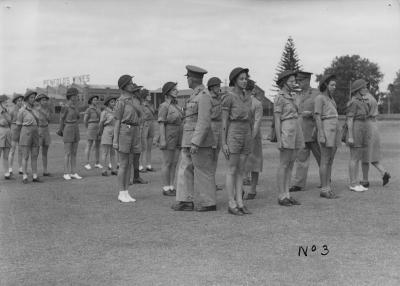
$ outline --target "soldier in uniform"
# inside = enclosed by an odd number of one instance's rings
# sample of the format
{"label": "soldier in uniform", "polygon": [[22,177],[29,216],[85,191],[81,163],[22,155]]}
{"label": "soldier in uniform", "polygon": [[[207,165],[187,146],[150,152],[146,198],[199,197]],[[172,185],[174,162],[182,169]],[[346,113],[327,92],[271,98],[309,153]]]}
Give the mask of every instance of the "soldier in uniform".
{"label": "soldier in uniform", "polygon": [[[211,113],[211,127],[214,134],[214,139],[216,143],[216,148],[213,150],[215,151],[213,159],[213,171],[215,175],[217,168],[219,155],[222,145],[222,102],[221,85],[222,81],[217,77],[213,77],[208,80],[207,86],[211,97],[212,110]],[[217,184],[216,187],[217,191],[222,190],[222,186]]]}
{"label": "soldier in uniform", "polygon": [[8,161],[9,153],[11,146],[11,128],[10,130],[11,122],[11,116],[5,106],[5,102],[9,99],[6,95],[0,95],[0,157],[2,157],[3,164],[4,178],[8,180],[11,179],[11,175],[9,169]]}
{"label": "soldier in uniform", "polygon": [[142,164],[139,167],[139,171],[144,172],[149,171],[153,171],[151,163],[151,156],[153,141],[155,133],[156,112],[152,103],[151,102],[151,95],[147,94],[143,100],[143,119],[141,136],[142,140],[142,150],[143,154],[141,157]]}
{"label": "soldier in uniform", "polygon": [[68,88],[66,93],[67,103],[62,109],[60,113],[60,121],[59,128],[57,132],[58,135],[63,137],[64,147],[64,173],[63,177],[65,180],[78,179],[83,179],[76,171],[76,167],[77,151],[80,138],[79,127],[79,121],[80,117],[78,107],[79,98],[78,97],[79,92],[76,88],[72,87],[73,88]]}
{"label": "soldier in uniform", "polygon": [[85,149],[85,153],[86,163],[84,166],[86,170],[91,170],[90,159],[90,155],[92,150],[93,144],[95,151],[95,168],[103,169],[103,166],[99,163],[100,157],[100,149],[99,126],[100,116],[101,112],[97,106],[99,98],[99,96],[95,95],[90,95],[88,98],[88,102],[89,106],[86,111],[84,115],[84,123],[87,130],[87,144]]}
{"label": "soldier in uniform", "polygon": [[321,183],[321,189],[320,196],[329,199],[338,198],[331,188],[331,177],[333,161],[338,147],[341,145],[341,129],[339,125],[338,114],[335,101],[333,97],[336,87],[336,75],[327,75],[321,79],[319,86],[320,94],[315,98],[314,115],[317,128],[318,140],[321,150],[321,158],[319,171]]}
{"label": "soldier in uniform", "polygon": [[[114,116],[114,109],[118,96],[112,95],[106,98],[104,102],[105,107],[100,116],[99,129],[99,136],[101,139],[102,159],[105,166],[110,165],[111,175],[117,175],[116,169],[115,151],[113,147],[112,147],[114,131],[114,125],[115,121]],[[102,176],[108,176],[108,172],[105,168],[102,173]]]}
{"label": "soldier in uniform", "polygon": [[252,100],[251,112],[252,132],[252,138],[251,153],[247,159],[245,168],[246,172],[251,173],[251,187],[249,191],[245,194],[244,199],[249,200],[254,199],[256,195],[256,187],[258,183],[259,175],[262,171],[263,165],[262,140],[261,131],[261,124],[263,113],[263,107],[261,101],[260,94],[256,92],[255,87],[255,83],[253,80],[249,79],[247,83],[246,89],[250,91]]}
{"label": "soldier in uniform", "polygon": [[203,77],[208,71],[198,67],[187,65],[187,77],[189,88],[193,89],[193,93],[186,103],[185,108],[185,120],[183,130],[181,160],[178,169],[176,203],[172,208],[176,211],[189,211],[194,209],[194,203],[196,203],[196,211],[216,211],[216,195],[215,174],[212,169],[214,152],[216,145],[211,127],[211,97],[208,91],[202,83]]}
{"label": "soldier in uniform", "polygon": [[288,206],[299,205],[300,203],[289,195],[289,187],[293,166],[296,158],[296,154],[299,149],[304,148],[304,140],[301,126],[298,118],[299,114],[293,91],[296,84],[296,77],[297,73],[293,71],[284,71],[279,75],[276,83],[281,88],[274,102],[274,116],[275,126],[278,148],[280,152],[280,163],[277,174],[277,182],[279,193],[278,204],[284,206]]}
{"label": "soldier in uniform", "polygon": [[176,99],[178,94],[177,83],[173,82],[166,82],[162,88],[162,93],[165,97],[165,101],[159,106],[158,115],[158,119],[160,131],[160,148],[163,154],[163,164],[162,169],[164,185],[162,189],[163,196],[176,196],[176,190],[174,187],[174,181],[176,173],[176,167],[179,157],[179,149],[181,145],[182,137],[182,122],[183,114],[181,109],[178,105]]}
{"label": "soldier in uniform", "polygon": [[139,121],[140,111],[137,106],[134,105],[132,99],[134,92],[139,91],[140,87],[136,85],[132,82],[132,76],[128,75],[122,75],[118,81],[118,86],[121,91],[121,95],[117,101],[114,112],[115,122],[113,140],[113,148],[117,150],[119,154],[119,158],[120,162],[118,174],[118,185],[119,191],[118,200],[122,202],[135,202],[136,200],[130,196],[128,189],[131,171],[133,157],[131,154],[136,153],[140,153],[140,130]]}
{"label": "soldier in uniform", "polygon": [[351,91],[352,99],[347,103],[346,112],[348,132],[346,135],[346,142],[350,149],[349,173],[350,177],[350,183],[349,190],[357,192],[363,192],[369,189],[360,184],[358,180],[358,172],[360,163],[369,141],[369,131],[367,123],[367,118],[369,114],[369,107],[363,98],[368,92],[366,80],[358,79],[351,84]]}
{"label": "soldier in uniform", "polygon": [[132,155],[132,164],[133,164],[131,168],[133,178],[131,184],[147,184],[148,182],[141,178],[140,175],[139,164],[140,166],[140,158],[142,150],[142,137],[143,115],[143,109],[142,100],[140,94],[140,90],[141,90],[143,86],[138,86],[134,83],[135,90],[133,93],[132,98],[132,102],[138,111],[139,121],[139,139],[136,143],[135,151]]}
{"label": "soldier in uniform", "polygon": [[23,182],[24,184],[28,183],[28,177],[27,168],[29,157],[31,158],[31,166],[32,170],[33,182],[41,182],[37,174],[37,161],[39,150],[39,132],[38,127],[39,121],[33,110],[33,106],[37,93],[29,89],[25,94],[24,98],[25,104],[18,112],[16,124],[17,124],[19,133],[19,145],[22,149],[23,155],[22,165],[23,169]]}
{"label": "soldier in uniform", "polygon": [[293,179],[293,185],[290,189],[290,192],[303,191],[305,190],[307,177],[310,161],[310,155],[313,154],[318,166],[320,165],[321,155],[321,151],[318,142],[315,121],[313,116],[314,110],[314,101],[319,92],[310,87],[310,81],[312,73],[301,71],[297,72],[297,81],[301,90],[300,94],[297,95],[296,102],[299,107],[299,113],[301,125],[305,143],[305,148],[303,148],[298,151],[295,163],[295,175]]}
{"label": "soldier in uniform", "polygon": [[22,107],[23,103],[23,95],[19,94],[15,94],[13,97],[12,101],[14,105],[14,107],[10,114],[11,116],[11,148],[9,154],[9,173],[11,174],[13,173],[13,169],[14,155],[17,150],[17,157],[19,170],[19,174],[23,174],[22,171],[22,155],[21,148],[19,148],[19,137],[18,128],[16,124],[17,117],[19,109]]}
{"label": "soldier in uniform", "polygon": [[243,179],[245,172],[245,162],[250,152],[251,144],[252,129],[251,122],[251,98],[249,94],[244,91],[246,87],[249,75],[248,76],[249,69],[238,67],[232,70],[229,76],[229,86],[232,88],[224,98],[222,104],[222,147],[224,155],[228,162],[228,166],[225,185],[228,192],[229,203],[228,208],[228,213],[239,216],[251,213],[243,203]]}
{"label": "soldier in uniform", "polygon": [[40,94],[34,99],[38,104],[37,108],[33,109],[39,121],[39,147],[41,150],[42,156],[43,176],[51,176],[47,169],[48,161],[48,152],[51,141],[50,135],[49,126],[51,111],[48,107],[48,103],[49,97],[44,94]]}
{"label": "soldier in uniform", "polygon": [[388,183],[391,176],[380,162],[381,157],[380,146],[380,137],[377,122],[377,116],[379,115],[378,108],[378,104],[375,98],[368,92],[364,97],[364,99],[367,103],[369,107],[369,113],[367,117],[367,124],[369,129],[370,139],[368,142],[367,147],[363,155],[362,162],[362,166],[363,180],[359,183],[363,186],[367,188],[369,187],[369,181],[368,177],[369,173],[369,169],[370,163],[378,170],[382,177],[383,185],[384,186]]}

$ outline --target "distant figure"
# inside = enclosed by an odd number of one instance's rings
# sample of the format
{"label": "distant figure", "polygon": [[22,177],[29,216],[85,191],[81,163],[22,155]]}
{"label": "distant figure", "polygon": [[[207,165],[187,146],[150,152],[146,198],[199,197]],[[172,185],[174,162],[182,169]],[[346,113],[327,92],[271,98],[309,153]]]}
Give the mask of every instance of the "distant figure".
{"label": "distant figure", "polygon": [[80,140],[79,123],[80,117],[78,107],[78,95],[79,91],[75,88],[71,87],[73,88],[68,88],[66,95],[67,100],[67,104],[63,107],[60,113],[60,121],[59,128],[57,132],[58,135],[63,137],[64,147],[64,173],[63,177],[65,180],[78,179],[82,179],[82,177],[77,173],[76,168],[77,153],[78,145]]}
{"label": "distant figure", "polygon": [[48,102],[49,98],[46,94],[39,94],[34,100],[39,104],[34,110],[35,114],[36,114],[39,121],[39,147],[41,150],[42,156],[43,176],[48,176],[52,175],[48,172],[48,152],[51,141],[49,126],[50,121],[51,111],[48,106]]}
{"label": "distant figure", "polygon": [[349,172],[350,182],[349,190],[357,192],[363,192],[369,189],[360,184],[358,177],[359,166],[361,162],[363,155],[367,148],[369,137],[369,131],[367,123],[367,119],[369,112],[369,107],[363,98],[368,92],[366,80],[358,79],[351,84],[351,100],[347,103],[346,114],[347,119],[346,123],[348,128],[347,139],[347,144],[350,149]]}
{"label": "distant figure", "polygon": [[293,89],[295,88],[297,72],[291,71],[285,71],[278,76],[277,85],[281,88],[274,102],[274,117],[277,142],[280,153],[280,163],[277,174],[277,182],[279,194],[278,203],[283,206],[288,206],[299,205],[300,203],[289,195],[289,187],[293,166],[297,155],[297,151],[305,147],[302,129],[299,120],[298,106],[297,105],[293,93]]}
{"label": "distant figure", "polygon": [[95,95],[88,96],[88,102],[89,106],[86,111],[84,115],[84,123],[87,130],[87,144],[85,150],[85,156],[86,162],[84,166],[86,170],[91,170],[92,168],[90,164],[90,155],[94,144],[95,158],[95,168],[103,169],[103,167],[100,163],[100,148],[99,127],[100,115],[101,113],[97,105],[98,104],[99,96]]}
{"label": "distant figure", "polygon": [[[115,151],[112,146],[113,142],[114,129],[115,121],[114,114],[114,110],[118,96],[112,95],[105,98],[104,103],[105,108],[101,113],[99,125],[99,133],[102,155],[102,159],[104,166],[108,166],[111,171],[111,175],[117,175],[116,166]],[[108,176],[108,172],[106,168],[102,172],[102,176]]]}
{"label": "distant figure", "polygon": [[176,196],[176,190],[174,186],[174,182],[176,174],[176,168],[179,157],[179,147],[181,146],[182,134],[182,123],[183,113],[176,100],[178,94],[177,83],[173,82],[166,82],[162,88],[162,93],[165,97],[165,101],[159,106],[158,115],[160,142],[160,147],[163,156],[162,175],[163,181],[162,194],[165,196]]}
{"label": "distant figure", "polygon": [[144,172],[148,171],[152,172],[153,170],[151,163],[153,139],[154,139],[155,133],[156,112],[151,102],[151,95],[147,94],[143,99],[142,108],[143,106],[142,127],[141,135],[142,141],[141,143],[142,147],[141,164],[139,167],[139,171]]}
{"label": "distant figure", "polygon": [[19,109],[21,108],[23,104],[23,100],[24,96],[20,94],[15,94],[12,100],[13,104],[14,102],[14,107],[10,114],[11,116],[11,148],[9,154],[9,173],[13,175],[13,169],[14,155],[16,151],[17,153],[18,171],[21,176],[23,174],[22,169],[22,151],[20,147],[19,149],[19,138],[18,127],[16,123]]}
{"label": "distant figure", "polygon": [[367,124],[369,129],[370,139],[368,142],[367,147],[363,155],[362,160],[362,166],[363,180],[361,181],[361,185],[367,188],[369,187],[369,165],[372,164],[379,172],[382,177],[383,185],[384,186],[388,183],[391,176],[380,162],[381,157],[380,146],[380,138],[379,131],[377,123],[378,109],[378,104],[375,98],[368,92],[364,97],[364,101],[365,100],[369,106],[369,113],[367,117]]}
{"label": "distant figure", "polygon": [[4,174],[4,178],[7,180],[11,179],[11,175],[8,163],[9,153],[11,146],[11,128],[10,130],[11,122],[11,116],[4,104],[9,98],[5,95],[0,95],[0,157],[2,157],[3,168]]}

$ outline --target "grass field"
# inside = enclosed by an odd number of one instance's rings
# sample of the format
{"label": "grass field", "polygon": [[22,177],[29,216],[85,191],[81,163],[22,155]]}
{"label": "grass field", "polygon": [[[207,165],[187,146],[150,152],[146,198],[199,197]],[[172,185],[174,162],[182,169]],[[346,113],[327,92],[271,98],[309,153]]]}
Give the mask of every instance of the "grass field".
{"label": "grass field", "polygon": [[[151,184],[131,187],[130,193],[137,199],[137,203],[123,204],[117,202],[116,177],[101,177],[99,170],[87,171],[82,168],[84,141],[79,146],[80,171],[84,180],[67,182],[62,180],[63,145],[59,137],[53,136],[49,164],[53,177],[44,179],[46,183],[23,185],[20,177],[13,181],[0,180],[0,285],[266,285],[400,285],[400,191],[398,187],[400,162],[400,121],[380,122],[384,163],[391,172],[393,178],[388,186],[384,188],[376,170],[371,169],[371,186],[369,191],[361,194],[347,191],[349,149],[342,145],[334,162],[333,188],[341,197],[335,201],[319,198],[317,164],[312,160],[308,183],[309,190],[294,195],[303,205],[289,208],[278,206],[275,179],[279,153],[273,144],[264,140],[264,169],[258,189],[257,199],[247,204],[253,215],[238,217],[227,214],[227,195],[225,190],[218,193],[217,212],[204,213],[190,212],[175,212],[169,209],[175,198],[161,196],[160,172],[142,174]],[[224,183],[225,161],[221,155],[217,176],[217,183]],[[161,164],[160,151],[155,149],[153,166],[159,171]],[[298,255],[300,246],[309,247],[308,257]],[[323,245],[327,246],[329,253],[324,256],[325,251]],[[316,245],[316,251],[310,251],[311,245]],[[263,127],[265,136],[268,130]]]}

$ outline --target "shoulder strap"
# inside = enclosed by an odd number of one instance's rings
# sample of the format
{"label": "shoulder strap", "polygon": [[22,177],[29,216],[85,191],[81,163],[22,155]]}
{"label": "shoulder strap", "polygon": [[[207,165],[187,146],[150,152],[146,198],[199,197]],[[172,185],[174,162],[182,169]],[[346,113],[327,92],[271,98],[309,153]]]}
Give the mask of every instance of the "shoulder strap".
{"label": "shoulder strap", "polygon": [[33,113],[35,112],[33,112],[27,108],[24,109],[27,110],[34,118],[37,125],[39,125],[39,120],[35,114]]}

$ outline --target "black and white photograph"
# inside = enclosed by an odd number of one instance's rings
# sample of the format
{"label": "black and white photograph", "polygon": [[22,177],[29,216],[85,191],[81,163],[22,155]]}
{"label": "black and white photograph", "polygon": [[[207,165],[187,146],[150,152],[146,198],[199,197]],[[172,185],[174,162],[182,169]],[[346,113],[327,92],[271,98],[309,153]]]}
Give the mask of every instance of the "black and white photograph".
{"label": "black and white photograph", "polygon": [[400,286],[400,17],[400,0],[10,0],[0,0],[0,286],[51,286],[55,285],[116,286],[256,286],[273,285]]}

